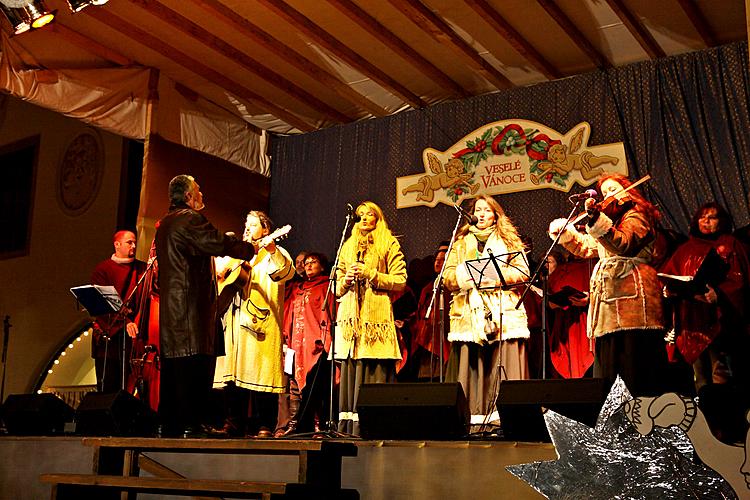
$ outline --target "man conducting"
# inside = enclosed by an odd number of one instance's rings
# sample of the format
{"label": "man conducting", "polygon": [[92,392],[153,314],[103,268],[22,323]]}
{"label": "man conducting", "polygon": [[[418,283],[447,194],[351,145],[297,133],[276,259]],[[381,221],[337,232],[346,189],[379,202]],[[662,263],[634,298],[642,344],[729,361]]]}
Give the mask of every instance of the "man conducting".
{"label": "man conducting", "polygon": [[245,260],[251,259],[255,251],[252,243],[244,242],[233,235],[220,233],[200,212],[204,207],[203,197],[198,184],[190,175],[178,175],[171,180],[168,188],[170,204],[169,213],[157,224],[155,247],[159,268],[158,284],[160,293],[160,339],[161,371],[159,411],[163,435],[190,437],[200,432],[208,402],[217,354],[223,354],[223,336],[216,333],[222,331],[217,312],[217,290],[212,257],[226,255]]}

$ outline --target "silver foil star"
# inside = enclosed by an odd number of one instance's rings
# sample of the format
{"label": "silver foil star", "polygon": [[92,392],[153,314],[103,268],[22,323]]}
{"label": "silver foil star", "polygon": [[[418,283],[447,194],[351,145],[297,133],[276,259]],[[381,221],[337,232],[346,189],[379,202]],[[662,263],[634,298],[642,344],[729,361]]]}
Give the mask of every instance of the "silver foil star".
{"label": "silver foil star", "polygon": [[632,398],[623,381],[619,377],[612,387],[593,429],[548,409],[543,417],[559,458],[555,460],[508,466],[507,470],[550,499],[590,499],[737,498],[733,489],[720,475],[696,460],[692,445],[680,428],[656,429],[647,436],[642,436],[626,417],[623,405]]}

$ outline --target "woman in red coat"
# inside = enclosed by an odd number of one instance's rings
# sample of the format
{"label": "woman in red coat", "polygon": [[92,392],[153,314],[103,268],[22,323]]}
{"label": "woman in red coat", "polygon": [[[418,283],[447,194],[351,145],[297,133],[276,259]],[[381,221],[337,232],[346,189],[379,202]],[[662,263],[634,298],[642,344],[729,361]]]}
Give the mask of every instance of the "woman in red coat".
{"label": "woman in red coat", "polygon": [[691,223],[689,240],[681,245],[662,269],[667,274],[693,276],[710,250],[714,249],[729,267],[726,276],[717,277],[714,286],[707,285],[705,293],[677,300],[675,314],[676,346],[684,360],[693,366],[696,390],[707,384],[728,382],[728,370],[732,363],[739,369],[745,362],[746,353],[739,353],[738,345],[747,334],[745,312],[750,264],[744,247],[731,233],[732,223],[729,214],[718,204],[711,202],[701,206],[696,212]]}

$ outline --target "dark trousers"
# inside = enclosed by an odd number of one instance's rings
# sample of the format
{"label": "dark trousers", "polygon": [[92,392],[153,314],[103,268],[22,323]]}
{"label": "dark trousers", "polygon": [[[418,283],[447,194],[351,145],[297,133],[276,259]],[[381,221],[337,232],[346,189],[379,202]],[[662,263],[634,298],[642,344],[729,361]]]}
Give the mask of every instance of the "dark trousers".
{"label": "dark trousers", "polygon": [[161,367],[159,416],[162,423],[168,431],[179,432],[188,427],[194,427],[207,421],[209,407],[209,398],[213,380],[216,358],[209,355],[196,355],[187,357],[171,358],[161,358]]}
{"label": "dark trousers", "polygon": [[667,361],[665,343],[663,338],[664,331],[656,329],[618,331],[596,338],[595,352],[594,377],[605,379],[610,385],[614,383],[618,374],[623,380],[632,396],[657,396],[663,393],[666,384],[665,379],[667,375]]}
{"label": "dark trousers", "polygon": [[[108,342],[103,338],[99,338],[94,351],[95,370],[97,382],[97,391],[105,393],[113,393],[122,389],[122,354],[121,333],[114,335]],[[125,376],[126,382],[130,372],[130,367],[128,362],[125,367]],[[126,352],[130,353],[130,341],[126,347]]]}
{"label": "dark trousers", "polygon": [[105,393],[113,393],[118,391],[122,388],[121,381],[122,376],[121,373],[122,368],[121,363],[121,357],[108,357],[110,358],[99,357],[95,358],[95,367],[97,382],[97,391]]}
{"label": "dark trousers", "polygon": [[310,432],[314,430],[315,417],[318,416],[320,423],[324,424],[327,422],[329,414],[330,384],[330,361],[326,359],[328,355],[324,352],[322,352],[316,363],[307,375],[304,387],[302,391],[302,397],[298,411],[294,418],[297,422],[297,430],[300,432]]}
{"label": "dark trousers", "polygon": [[261,429],[273,431],[276,427],[278,408],[278,394],[274,393],[254,391],[239,387],[232,383],[228,383],[224,389],[226,415],[228,423],[240,434],[245,433],[255,435]]}

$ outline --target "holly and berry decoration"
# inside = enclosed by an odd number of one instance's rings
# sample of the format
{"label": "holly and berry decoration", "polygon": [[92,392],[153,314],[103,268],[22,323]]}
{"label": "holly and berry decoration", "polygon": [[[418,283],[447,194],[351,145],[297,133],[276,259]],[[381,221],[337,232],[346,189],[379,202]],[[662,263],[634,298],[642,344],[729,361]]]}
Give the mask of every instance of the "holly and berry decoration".
{"label": "holly and berry decoration", "polygon": [[[489,127],[480,137],[467,141],[466,148],[460,150],[453,154],[453,158],[459,158],[463,163],[465,172],[472,172],[480,162],[487,159],[491,154],[497,156],[526,155],[529,160],[531,174],[540,174],[544,173],[538,164],[547,160],[547,155],[550,147],[561,142],[560,140],[551,139],[548,135],[531,128],[525,129],[517,124],[510,124],[503,127]],[[547,172],[539,181],[549,183],[553,182],[562,186],[566,185],[568,174],[562,176],[555,172]],[[448,195],[454,200],[466,191],[458,192],[462,186],[455,186],[446,190]]]}

